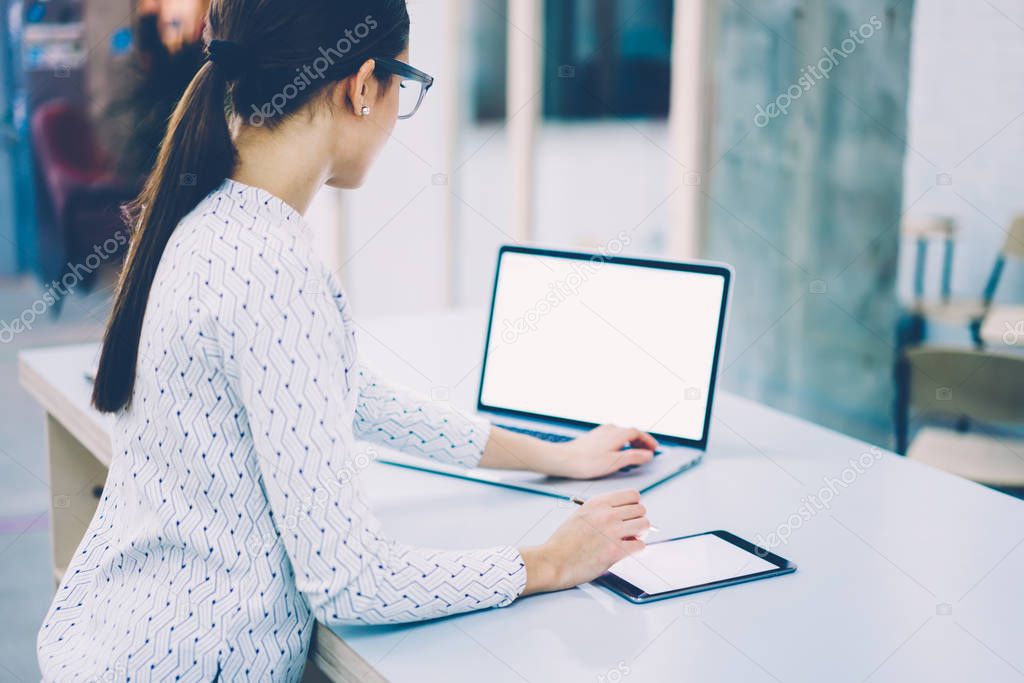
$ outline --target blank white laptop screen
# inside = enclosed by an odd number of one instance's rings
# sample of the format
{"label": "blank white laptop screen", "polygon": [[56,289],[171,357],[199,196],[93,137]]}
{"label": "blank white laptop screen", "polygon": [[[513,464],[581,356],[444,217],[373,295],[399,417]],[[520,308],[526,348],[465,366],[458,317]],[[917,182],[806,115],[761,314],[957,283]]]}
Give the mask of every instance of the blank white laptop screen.
{"label": "blank white laptop screen", "polygon": [[480,403],[482,408],[506,410],[595,424],[610,423],[631,426],[659,435],[699,441],[703,438],[727,279],[720,269],[696,272],[622,263],[505,251],[502,255],[495,292]]}

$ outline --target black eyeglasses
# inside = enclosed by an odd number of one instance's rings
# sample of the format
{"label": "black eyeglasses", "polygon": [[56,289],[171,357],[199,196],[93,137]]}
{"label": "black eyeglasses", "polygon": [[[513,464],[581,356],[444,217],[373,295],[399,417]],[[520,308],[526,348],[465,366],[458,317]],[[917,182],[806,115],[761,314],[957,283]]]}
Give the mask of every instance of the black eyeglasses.
{"label": "black eyeglasses", "polygon": [[404,62],[388,58],[378,57],[374,60],[377,66],[400,78],[399,108],[398,119],[410,119],[418,110],[427,92],[434,82],[434,78]]}

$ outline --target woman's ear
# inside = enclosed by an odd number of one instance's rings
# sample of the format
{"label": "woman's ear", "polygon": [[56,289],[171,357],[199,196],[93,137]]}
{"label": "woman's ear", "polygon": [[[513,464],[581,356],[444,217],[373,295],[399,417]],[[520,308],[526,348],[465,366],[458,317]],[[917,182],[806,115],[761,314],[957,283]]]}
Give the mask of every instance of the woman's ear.
{"label": "woman's ear", "polygon": [[375,60],[369,59],[364,62],[358,71],[345,81],[342,90],[347,101],[340,103],[349,109],[355,116],[368,116],[377,100],[379,85],[373,75],[375,68]]}

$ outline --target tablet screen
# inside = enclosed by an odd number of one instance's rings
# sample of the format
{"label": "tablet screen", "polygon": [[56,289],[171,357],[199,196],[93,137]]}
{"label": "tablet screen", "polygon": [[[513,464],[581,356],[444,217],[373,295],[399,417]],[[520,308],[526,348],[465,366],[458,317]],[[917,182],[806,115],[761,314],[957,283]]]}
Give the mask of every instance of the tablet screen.
{"label": "tablet screen", "polygon": [[716,535],[708,533],[650,545],[639,553],[618,562],[609,569],[609,573],[613,574],[651,595],[748,576],[766,571],[778,569],[777,565],[739,547]]}

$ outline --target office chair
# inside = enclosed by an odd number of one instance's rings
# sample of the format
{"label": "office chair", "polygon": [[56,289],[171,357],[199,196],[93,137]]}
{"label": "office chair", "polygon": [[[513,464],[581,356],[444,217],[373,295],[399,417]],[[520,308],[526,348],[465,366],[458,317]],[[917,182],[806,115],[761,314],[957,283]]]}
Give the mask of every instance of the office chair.
{"label": "office chair", "polygon": [[[903,237],[915,240],[917,249],[914,270],[914,299],[897,324],[894,416],[896,452],[906,453],[909,422],[909,388],[910,369],[907,357],[907,349],[918,347],[927,337],[927,326],[930,321],[968,329],[973,346],[977,349],[989,348],[1024,347],[1024,306],[996,306],[993,301],[1006,266],[1010,259],[1024,260],[1024,214],[1012,221],[979,300],[952,299],[951,284],[954,241],[958,228],[952,217],[906,217],[901,226]],[[925,294],[925,266],[929,244],[937,240],[945,242],[939,300],[927,300]]]}
{"label": "office chair", "polygon": [[983,293],[983,316],[972,325],[972,335],[977,344],[997,348],[1003,345],[1024,347],[1024,302],[1017,302],[1018,305],[994,305],[993,301],[1002,275],[1009,260],[1024,261],[1024,215],[1019,215],[1011,223],[1005,240],[994,265]]}
{"label": "office chair", "polygon": [[[968,326],[983,316],[985,303],[981,300],[967,299],[952,299],[951,288],[955,243],[959,227],[954,218],[947,216],[907,216],[901,224],[902,237],[914,241],[916,250],[914,264],[913,287],[913,300],[908,309],[907,313],[920,319],[920,332],[917,339],[909,339],[908,343],[914,343],[926,337],[925,327],[930,320],[952,326]],[[927,298],[925,281],[929,248],[931,244],[938,241],[943,242],[943,254],[939,296],[938,300]]]}
{"label": "office chair", "polygon": [[[113,158],[100,146],[88,117],[79,107],[63,99],[55,99],[40,105],[32,115],[31,126],[38,178],[42,186],[43,218],[39,224],[41,261],[40,273],[44,281],[59,280],[76,265],[81,265],[89,254],[124,227],[120,208],[137,194],[138,184],[127,182],[118,175]],[[88,289],[96,273],[91,273],[76,284]],[[116,254],[108,254],[108,261],[116,263]],[[79,266],[75,273],[85,272]]]}
{"label": "office chair", "polygon": [[1024,355],[949,348],[917,348],[909,351],[910,379],[909,393],[911,410],[917,420],[925,420],[933,423],[918,430],[906,454],[910,458],[995,488],[1016,490],[1024,487]]}

